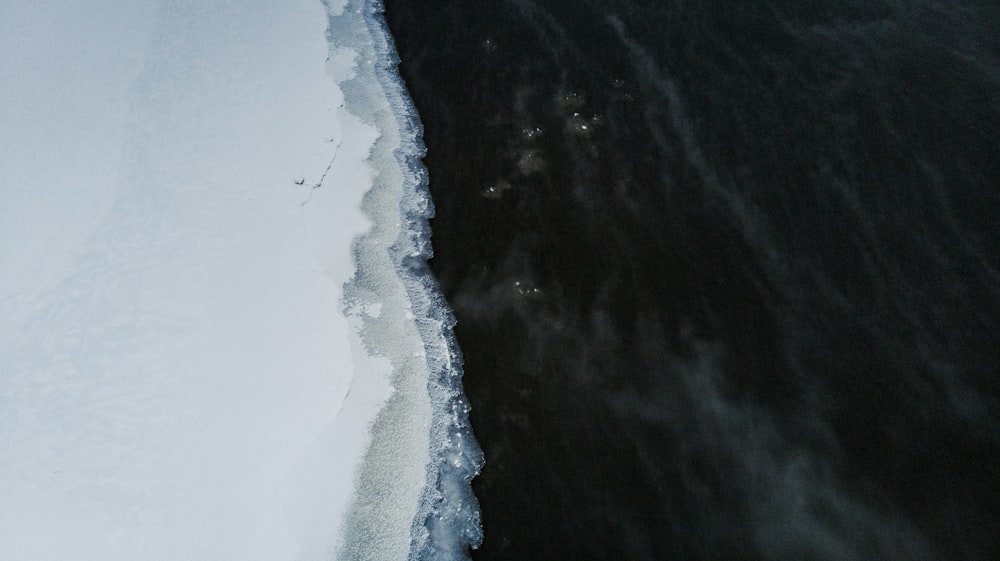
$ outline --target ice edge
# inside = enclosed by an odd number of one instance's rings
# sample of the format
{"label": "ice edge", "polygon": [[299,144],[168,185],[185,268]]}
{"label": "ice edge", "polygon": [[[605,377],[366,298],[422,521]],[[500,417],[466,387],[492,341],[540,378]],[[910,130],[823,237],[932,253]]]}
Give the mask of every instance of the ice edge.
{"label": "ice edge", "polygon": [[[422,125],[398,71],[399,59],[384,19],[382,0],[355,0],[344,10],[360,12],[371,40],[372,60],[361,62],[373,70],[379,87],[393,114],[389,119],[363,99],[364,91],[351,95],[352,86],[342,84],[349,109],[363,119],[368,118],[383,124],[378,130],[381,135],[372,151],[372,160],[379,174],[386,172],[383,152],[388,148],[400,175],[399,228],[397,237],[387,250],[396,275],[405,289],[407,302],[423,351],[427,396],[430,400],[429,455],[423,488],[410,529],[408,560],[412,561],[467,560],[469,548],[478,548],[483,538],[478,503],[471,489],[471,482],[483,464],[483,455],[473,436],[468,415],[470,409],[462,385],[462,358],[453,333],[455,319],[427,263],[432,254],[430,220],[434,211],[428,185],[428,173],[421,160],[426,152],[422,137]],[[374,559],[389,551],[360,553],[359,547],[369,540],[347,537],[356,544],[342,552],[341,557]],[[379,530],[371,527],[361,529],[360,524],[376,524],[375,520],[363,515],[344,528],[346,532],[361,531],[370,537]],[[366,299],[353,281],[344,289],[348,308]],[[376,206],[377,190],[389,188],[386,181],[377,181],[365,199],[369,212]],[[362,240],[356,240],[354,252],[359,271],[368,259]],[[366,456],[361,472],[382,469]],[[362,333],[366,346],[381,346]],[[331,17],[331,44],[337,43],[333,35],[335,17]],[[378,230],[379,211],[370,212]],[[395,125],[396,131],[384,130],[387,125]],[[394,362],[393,370],[407,368]],[[373,434],[373,441],[386,435]]]}
{"label": "ice edge", "polygon": [[431,454],[426,485],[411,532],[410,561],[468,559],[468,547],[477,548],[483,539],[478,502],[471,488],[471,482],[484,463],[483,455],[473,435],[469,417],[470,406],[466,400],[462,383],[462,358],[453,330],[456,321],[427,262],[433,255],[429,222],[434,213],[427,172],[422,160],[426,152],[421,121],[398,70],[399,58],[383,16],[383,0],[366,0],[366,20],[375,43],[377,76],[396,113],[400,126],[400,144],[394,155],[405,173],[400,211],[408,228],[401,229],[399,242],[390,249],[408,294],[428,359],[428,390],[432,401]]}

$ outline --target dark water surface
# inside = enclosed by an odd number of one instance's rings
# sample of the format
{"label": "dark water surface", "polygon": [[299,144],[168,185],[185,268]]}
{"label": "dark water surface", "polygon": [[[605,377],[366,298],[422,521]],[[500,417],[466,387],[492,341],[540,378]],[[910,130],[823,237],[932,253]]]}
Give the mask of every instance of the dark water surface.
{"label": "dark water surface", "polygon": [[488,462],[473,485],[482,506],[485,540],[473,560],[849,560],[1000,559],[1000,4],[995,1],[671,0],[385,0],[387,15],[402,61],[401,69],[425,126],[431,187],[437,208],[432,264],[455,311],[474,430]]}

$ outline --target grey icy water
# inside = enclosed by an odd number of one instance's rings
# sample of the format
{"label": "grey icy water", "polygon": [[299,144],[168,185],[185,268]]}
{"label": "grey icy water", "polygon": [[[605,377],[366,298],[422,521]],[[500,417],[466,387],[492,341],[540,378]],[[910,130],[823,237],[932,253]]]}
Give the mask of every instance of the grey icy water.
{"label": "grey icy water", "polygon": [[472,484],[481,505],[484,541],[471,555],[474,561],[617,560],[1000,560],[1000,3],[988,0],[385,0],[386,16],[401,59],[401,71],[422,122],[434,205],[432,267],[456,316],[473,430],[485,453],[485,466]]}

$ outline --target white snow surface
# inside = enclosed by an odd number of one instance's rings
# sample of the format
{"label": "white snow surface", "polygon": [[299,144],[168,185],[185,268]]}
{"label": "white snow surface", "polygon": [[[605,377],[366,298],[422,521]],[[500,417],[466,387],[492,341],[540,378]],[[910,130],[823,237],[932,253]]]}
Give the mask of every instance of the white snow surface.
{"label": "white snow surface", "polygon": [[[392,393],[388,361],[369,356],[342,308],[342,288],[355,272],[351,242],[370,227],[360,205],[376,174],[367,159],[379,132],[347,112],[338,83],[353,76],[354,58],[341,47],[328,58],[327,13],[317,0],[260,0],[250,3],[221,0],[57,0],[42,2],[0,1],[0,559],[23,561],[280,561],[332,559],[376,415]],[[408,544],[410,527],[399,530]]]}

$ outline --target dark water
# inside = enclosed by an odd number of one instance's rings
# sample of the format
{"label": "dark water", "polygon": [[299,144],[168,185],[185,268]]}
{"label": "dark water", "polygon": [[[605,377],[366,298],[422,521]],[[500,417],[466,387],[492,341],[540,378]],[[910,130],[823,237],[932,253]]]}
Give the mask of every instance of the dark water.
{"label": "dark water", "polygon": [[401,69],[424,124],[431,187],[437,208],[432,265],[456,314],[474,428],[488,462],[473,485],[482,506],[485,540],[473,560],[1000,559],[1000,4],[994,1],[670,0],[386,0],[387,16],[401,56]]}

